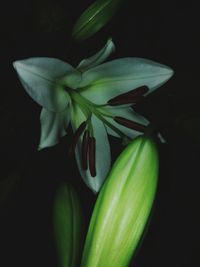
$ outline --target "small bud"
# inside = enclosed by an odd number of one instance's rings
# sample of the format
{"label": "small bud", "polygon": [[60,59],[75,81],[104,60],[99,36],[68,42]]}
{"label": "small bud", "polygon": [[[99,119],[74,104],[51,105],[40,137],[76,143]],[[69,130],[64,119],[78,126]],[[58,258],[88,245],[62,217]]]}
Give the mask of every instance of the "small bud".
{"label": "small bud", "polygon": [[94,208],[85,243],[81,267],[101,267],[105,266],[114,267],[126,267],[128,266],[140,240],[142,235],[150,213],[154,199],[157,185],[158,167],[158,156],[154,141],[143,136],[140,136],[133,141],[121,154],[115,163],[101,190]]}
{"label": "small bud", "polygon": [[57,189],[54,201],[53,212],[53,216],[54,232],[57,252],[58,260],[58,267],[65,267],[69,266],[71,267],[75,267],[80,265],[80,261],[83,241],[83,214],[81,209],[81,205],[78,196],[71,186],[65,184],[61,184]]}
{"label": "small bud", "polygon": [[110,20],[117,10],[122,0],[97,0],[84,11],[78,20],[75,24],[74,29],[73,27],[72,35],[74,39],[79,40],[81,41],[86,39],[93,35],[98,31]]}

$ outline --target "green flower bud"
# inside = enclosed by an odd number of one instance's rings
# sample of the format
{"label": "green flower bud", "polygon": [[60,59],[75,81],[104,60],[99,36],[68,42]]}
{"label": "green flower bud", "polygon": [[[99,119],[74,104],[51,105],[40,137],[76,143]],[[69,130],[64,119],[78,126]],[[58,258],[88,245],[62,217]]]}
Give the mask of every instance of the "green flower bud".
{"label": "green flower bud", "polygon": [[73,29],[72,34],[74,39],[79,40],[84,40],[93,35],[98,31],[110,20],[117,10],[122,0],[97,0],[84,11],[76,23]]}
{"label": "green flower bud", "polygon": [[81,208],[80,202],[78,196],[71,186],[65,184],[61,184],[58,188],[56,192],[53,209],[53,215],[54,231],[58,260],[58,267],[75,267],[80,266],[80,262],[83,240],[83,214]]}
{"label": "green flower bud", "polygon": [[141,135],[133,141],[121,154],[116,161],[101,190],[94,208],[87,235],[82,260],[82,267],[123,267],[128,266],[141,238],[151,210],[157,186],[158,166],[158,156],[156,146],[152,140]]}

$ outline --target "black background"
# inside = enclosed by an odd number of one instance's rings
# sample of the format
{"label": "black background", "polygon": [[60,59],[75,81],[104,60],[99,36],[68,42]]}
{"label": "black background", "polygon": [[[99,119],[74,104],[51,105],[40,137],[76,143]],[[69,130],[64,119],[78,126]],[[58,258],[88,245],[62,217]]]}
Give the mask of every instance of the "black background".
{"label": "black background", "polygon": [[[160,157],[160,173],[158,191],[153,213],[147,232],[140,248],[131,266],[143,267],[150,266],[163,266],[180,267],[199,266],[199,222],[198,218],[200,198],[199,181],[200,153],[199,62],[199,46],[198,42],[199,28],[199,14],[196,1],[158,0],[125,1],[119,11],[106,27],[94,36],[83,43],[75,43],[71,41],[71,30],[78,17],[91,1],[44,0],[30,1],[11,1],[1,4],[0,25],[1,29],[0,52],[1,71],[0,90],[0,154],[1,158],[0,207],[0,239],[1,247],[0,266],[4,267],[17,265],[22,266],[56,266],[56,257],[52,233],[51,212],[52,203],[56,185],[60,181],[70,181],[76,188],[80,195],[88,218],[95,198],[82,182],[80,178],[74,161],[67,159],[67,150],[69,143],[69,136],[63,138],[60,144],[52,148],[37,152],[36,148],[39,140],[40,130],[39,120],[40,108],[25,92],[20,83],[12,66],[14,60],[36,56],[57,57],[75,65],[83,58],[91,55],[100,49],[105,43],[108,37],[112,36],[117,48],[116,52],[111,58],[134,56],[148,58],[170,66],[174,69],[175,73],[174,77],[158,91],[148,97],[137,109],[154,123],[168,143],[159,145]],[[110,138],[114,159],[121,149],[118,139]]]}

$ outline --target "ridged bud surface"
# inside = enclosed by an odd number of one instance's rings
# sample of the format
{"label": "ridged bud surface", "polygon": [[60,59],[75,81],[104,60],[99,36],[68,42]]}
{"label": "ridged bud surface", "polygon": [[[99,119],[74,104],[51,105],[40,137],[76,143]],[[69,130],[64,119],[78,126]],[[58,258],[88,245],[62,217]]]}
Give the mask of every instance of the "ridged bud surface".
{"label": "ridged bud surface", "polygon": [[83,227],[84,223],[83,220],[83,215],[79,198],[74,189],[69,185],[63,183],[57,188],[54,202],[53,213],[54,233],[58,259],[58,267],[80,267],[80,261],[82,249],[83,239]]}
{"label": "ridged bud surface", "polygon": [[81,267],[124,267],[128,266],[133,256],[141,237],[148,219],[153,203],[157,185],[158,169],[158,155],[156,147],[152,140],[141,135],[133,141],[121,154],[116,161],[101,190],[94,208],[85,244]]}

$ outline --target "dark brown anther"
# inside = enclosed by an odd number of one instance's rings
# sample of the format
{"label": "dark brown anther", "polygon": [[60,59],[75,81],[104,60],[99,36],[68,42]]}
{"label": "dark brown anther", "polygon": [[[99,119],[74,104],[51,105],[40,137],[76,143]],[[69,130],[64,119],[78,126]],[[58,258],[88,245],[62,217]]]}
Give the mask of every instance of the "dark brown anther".
{"label": "dark brown anther", "polygon": [[146,86],[142,86],[140,87],[139,87],[128,92],[130,95],[130,97],[137,97],[141,96],[145,94],[149,91],[149,88]]}
{"label": "dark brown anther", "polygon": [[84,122],[82,122],[74,134],[74,136],[71,144],[69,148],[68,154],[70,157],[74,154],[75,148],[79,139],[81,135],[85,129],[87,124],[85,120]]}
{"label": "dark brown anther", "polygon": [[82,166],[83,170],[87,170],[88,168],[88,157],[89,141],[89,134],[87,130],[84,133],[83,137],[81,150],[82,162]]}
{"label": "dark brown anther", "polygon": [[147,86],[142,86],[127,92],[117,96],[109,100],[108,103],[110,105],[120,105],[124,104],[135,103],[141,100],[144,94],[146,94],[149,90]]}
{"label": "dark brown anther", "polygon": [[89,167],[92,178],[93,177],[97,176],[96,175],[96,141],[94,137],[90,137],[89,140]]}
{"label": "dark brown anther", "polygon": [[116,106],[126,104],[135,104],[143,100],[144,98],[144,96],[139,96],[137,97],[122,98],[119,100],[117,99],[116,101],[116,99],[109,102],[109,105],[112,106]]}
{"label": "dark brown anther", "polygon": [[118,123],[128,128],[141,132],[145,132],[146,128],[147,127],[139,123],[126,119],[125,118],[116,116],[115,118],[114,116],[114,120]]}

